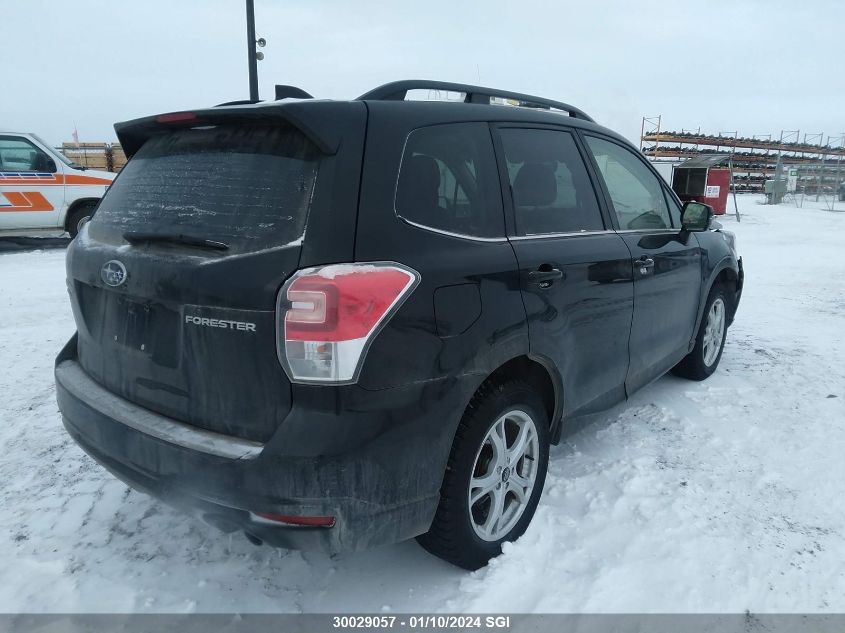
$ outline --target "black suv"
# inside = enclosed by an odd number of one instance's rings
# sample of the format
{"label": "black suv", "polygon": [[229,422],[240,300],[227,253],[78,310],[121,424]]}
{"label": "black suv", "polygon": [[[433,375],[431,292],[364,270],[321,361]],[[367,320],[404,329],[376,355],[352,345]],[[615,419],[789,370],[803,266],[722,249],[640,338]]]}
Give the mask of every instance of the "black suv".
{"label": "black suv", "polygon": [[[711,229],[712,208],[693,202],[683,205],[636,148],[573,106],[527,95],[443,82],[405,81],[385,85],[349,102],[287,98],[284,86],[276,102],[235,104],[139,119],[114,126],[130,160],[67,253],[68,286],[78,331],[56,361],[57,396],[66,429],[88,454],[129,485],[193,512],[226,532],[243,531],[252,542],[299,548],[357,549],[416,537],[427,550],[462,567],[478,568],[524,532],[537,506],[545,478],[549,449],[579,416],[608,408],[670,370],[699,381],[716,370],[744,279],[732,234]],[[408,91],[461,93],[462,101],[412,101]]]}

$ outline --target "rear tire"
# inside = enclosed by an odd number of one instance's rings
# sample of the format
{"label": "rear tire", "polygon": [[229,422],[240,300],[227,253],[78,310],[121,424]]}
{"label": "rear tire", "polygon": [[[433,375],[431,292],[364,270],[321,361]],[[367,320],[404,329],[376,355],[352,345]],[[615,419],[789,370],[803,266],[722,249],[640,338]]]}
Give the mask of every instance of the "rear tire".
{"label": "rear tire", "polygon": [[69,215],[66,224],[67,231],[70,235],[71,239],[75,238],[79,231],[86,222],[90,220],[96,207],[96,202],[86,202],[78,204]]}
{"label": "rear tire", "polygon": [[549,420],[541,398],[529,383],[519,380],[484,384],[472,399],[457,430],[441,489],[439,505],[430,530],[417,539],[427,551],[457,566],[471,570],[479,569],[500,553],[502,544],[516,539],[525,532],[535,512],[544,485],[548,462],[549,444]]}
{"label": "rear tire", "polygon": [[676,365],[671,372],[677,375],[691,380],[702,381],[714,373],[720,361],[726,339],[728,324],[728,298],[723,286],[716,284],[711,290],[706,303],[704,312],[693,350]]}

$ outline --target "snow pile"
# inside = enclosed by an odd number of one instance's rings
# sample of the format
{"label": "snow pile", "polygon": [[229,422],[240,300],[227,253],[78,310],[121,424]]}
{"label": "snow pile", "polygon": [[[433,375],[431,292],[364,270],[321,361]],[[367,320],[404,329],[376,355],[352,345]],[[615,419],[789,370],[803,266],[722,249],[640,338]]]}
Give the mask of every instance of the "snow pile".
{"label": "snow pile", "polygon": [[746,290],[718,372],[704,384],[666,377],[553,448],[545,493],[533,523],[524,537],[485,569],[470,575],[428,556],[413,542],[338,557],[252,547],[241,536],[229,537],[118,483],[78,449],[63,431],[55,405],[52,369],[54,356],[74,330],[65,288],[63,251],[0,254],[0,354],[7,370],[0,375],[0,482],[0,611],[202,612],[209,611],[595,611],[638,612],[845,611],[845,514],[842,499],[845,459],[845,214],[816,209],[758,205],[756,196],[740,197],[743,223],[724,218],[725,228],[736,232],[747,275]]}

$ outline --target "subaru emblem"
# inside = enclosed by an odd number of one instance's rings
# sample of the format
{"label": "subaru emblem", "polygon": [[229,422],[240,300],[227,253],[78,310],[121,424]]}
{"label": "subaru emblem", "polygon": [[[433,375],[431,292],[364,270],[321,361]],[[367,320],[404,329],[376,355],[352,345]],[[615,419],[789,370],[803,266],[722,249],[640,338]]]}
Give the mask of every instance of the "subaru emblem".
{"label": "subaru emblem", "polygon": [[101,269],[101,278],[103,282],[109,286],[116,287],[124,283],[127,276],[127,272],[125,267],[119,260],[110,260],[103,265]]}

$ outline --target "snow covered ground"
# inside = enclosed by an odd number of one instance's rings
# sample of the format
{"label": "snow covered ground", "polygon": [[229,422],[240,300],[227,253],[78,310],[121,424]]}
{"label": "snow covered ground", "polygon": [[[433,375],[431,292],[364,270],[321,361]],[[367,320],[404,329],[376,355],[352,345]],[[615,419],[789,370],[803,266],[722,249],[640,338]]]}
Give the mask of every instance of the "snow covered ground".
{"label": "snow covered ground", "polygon": [[253,547],[242,536],[229,537],[120,484],[82,453],[63,431],[55,403],[52,370],[53,357],[74,330],[65,288],[62,250],[0,255],[0,447],[0,612],[424,611],[753,612],[845,612],[845,245],[845,213],[832,213],[807,200],[803,208],[760,206],[758,196],[742,196],[742,224],[729,217],[722,222],[736,234],[746,268],[746,290],[718,372],[703,384],[667,376],[552,449],[549,475],[538,512],[528,532],[486,568],[470,575],[428,556],[413,542],[337,557]]}

